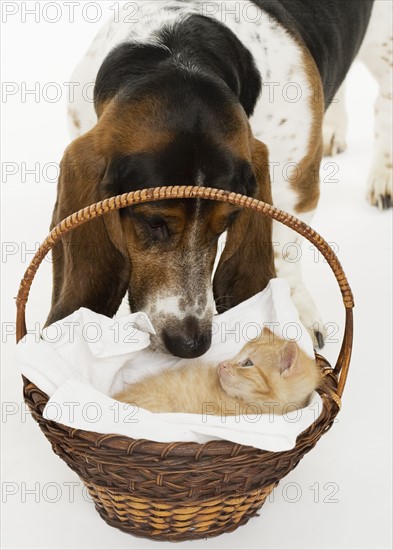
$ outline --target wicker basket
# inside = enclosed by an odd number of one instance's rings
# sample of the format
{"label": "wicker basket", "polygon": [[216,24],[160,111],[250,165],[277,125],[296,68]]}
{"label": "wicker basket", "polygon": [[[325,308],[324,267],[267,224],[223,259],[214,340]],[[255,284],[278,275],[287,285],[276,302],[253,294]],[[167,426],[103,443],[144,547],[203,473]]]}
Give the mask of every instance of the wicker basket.
{"label": "wicker basket", "polygon": [[181,541],[209,537],[232,531],[256,514],[269,494],[284,476],[294,469],[303,456],[314,447],[319,439],[331,426],[339,410],[351,357],[353,330],[353,297],[345,275],[337,258],[326,242],[307,225],[290,215],[258,200],[217,189],[197,187],[164,187],[134,192],[99,202],[72,215],[55,227],[38,251],[22,280],[17,299],[17,342],[26,335],[25,308],[32,281],[41,262],[49,251],[63,235],[90,220],[116,210],[139,203],[176,198],[200,198],[221,201],[249,208],[285,224],[312,242],[327,260],[336,278],[341,291],[346,311],[345,335],[337,364],[333,370],[323,357],[317,354],[317,360],[324,376],[324,383],[320,392],[323,402],[323,409],[316,422],[298,436],[295,448],[284,452],[268,452],[226,441],[213,441],[205,444],[189,443],[160,443],[147,440],[134,440],[124,436],[106,435],[74,429],[44,419],[42,413],[49,397],[24,377],[24,397],[41,429],[50,442],[54,451],[76,472],[86,486],[100,515],[108,524],[131,534],[157,540]]}

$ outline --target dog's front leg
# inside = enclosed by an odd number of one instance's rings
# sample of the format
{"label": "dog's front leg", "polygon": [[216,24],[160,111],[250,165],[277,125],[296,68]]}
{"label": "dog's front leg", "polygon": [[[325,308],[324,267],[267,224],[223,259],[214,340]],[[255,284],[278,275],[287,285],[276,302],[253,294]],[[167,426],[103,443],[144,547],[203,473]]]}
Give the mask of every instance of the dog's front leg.
{"label": "dog's front leg", "polygon": [[[317,307],[303,281],[302,266],[302,244],[303,238],[292,230],[278,222],[273,222],[273,241],[275,261],[275,265],[277,276],[286,280],[290,287],[292,300],[299,313],[301,322],[312,336],[315,347],[322,348],[326,334],[324,323],[319,315]],[[315,209],[299,216],[304,222],[309,224],[311,222]]]}

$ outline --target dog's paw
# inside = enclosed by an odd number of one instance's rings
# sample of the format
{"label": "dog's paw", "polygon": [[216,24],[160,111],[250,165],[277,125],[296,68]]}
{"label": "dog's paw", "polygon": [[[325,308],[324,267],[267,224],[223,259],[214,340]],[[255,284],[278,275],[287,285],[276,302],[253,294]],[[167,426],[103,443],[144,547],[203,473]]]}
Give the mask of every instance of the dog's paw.
{"label": "dog's paw", "polygon": [[376,206],[381,210],[387,210],[393,206],[392,199],[393,177],[392,162],[386,162],[385,165],[380,164],[374,165],[370,173],[368,181],[367,198],[371,205]]}
{"label": "dog's paw", "polygon": [[346,138],[346,131],[345,127],[337,126],[325,123],[323,127],[324,156],[335,156],[345,151],[347,147]]}
{"label": "dog's paw", "polygon": [[308,331],[311,336],[315,348],[319,349],[323,349],[327,336],[327,332],[325,328],[324,323],[320,317],[314,302],[307,290],[303,288],[302,290],[294,290],[292,293],[292,299],[296,307],[300,317],[301,322]]}

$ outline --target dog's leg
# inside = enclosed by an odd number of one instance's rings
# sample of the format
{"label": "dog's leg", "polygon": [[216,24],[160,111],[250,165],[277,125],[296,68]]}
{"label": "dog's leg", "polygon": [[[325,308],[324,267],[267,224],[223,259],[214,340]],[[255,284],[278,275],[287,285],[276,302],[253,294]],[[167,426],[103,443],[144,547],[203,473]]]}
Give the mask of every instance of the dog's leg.
{"label": "dog's leg", "polygon": [[374,6],[369,28],[360,52],[359,57],[365,64],[379,85],[379,93],[375,108],[375,139],[373,159],[368,179],[367,198],[370,203],[382,210],[390,208],[392,204],[392,174],[393,170],[392,151],[392,75],[393,57],[392,52],[393,48],[392,25],[392,6],[391,2],[377,0]]}
{"label": "dog's leg", "polygon": [[[267,47],[261,48],[259,43],[253,52],[266,87],[259,100],[251,121],[254,136],[267,145],[269,152],[270,175],[274,205],[310,224],[319,199],[319,171],[323,154],[322,131],[324,112],[324,98],[320,74],[309,52],[277,27],[272,28],[268,20],[262,34]],[[325,333],[324,326],[314,301],[303,282],[301,259],[303,252],[301,247],[303,239],[297,233],[278,222],[273,222],[273,238],[276,272],[278,276],[288,281],[294,303],[299,313],[301,321],[310,333],[316,347],[321,347]],[[293,83],[299,92],[294,102],[285,91],[288,84]],[[275,84],[274,92],[267,84]]]}
{"label": "dog's leg", "polygon": [[[303,281],[302,266],[302,258],[304,251],[302,247],[303,239],[300,235],[277,221],[273,222],[273,242],[275,258],[275,264],[277,276],[286,280],[289,284],[291,291],[291,296],[295,306],[299,313],[301,321],[312,337],[315,347],[322,348],[327,334],[315,303],[307,289]],[[294,215],[298,217],[307,224],[311,223],[315,210],[314,209],[302,214],[294,212]],[[286,210],[293,211],[293,209],[286,206]],[[289,189],[287,193],[292,193]]]}
{"label": "dog's leg", "polygon": [[[310,226],[318,204],[320,193],[320,164],[323,150],[322,135],[322,128],[323,108],[320,106],[320,115],[316,118],[311,148],[308,155],[303,158],[301,162],[288,172],[279,167],[271,173],[274,204],[281,209],[292,214]],[[296,232],[281,223],[273,221],[273,242],[276,272],[278,277],[286,279],[290,285],[292,299],[299,313],[301,322],[312,336],[315,348],[322,348],[327,334],[324,323],[321,318],[316,305],[303,280],[302,265],[303,247],[304,239]]]}
{"label": "dog's leg", "polygon": [[[309,89],[317,91],[288,116],[292,124],[299,124],[292,133],[284,134],[280,144],[271,150],[272,169],[275,159],[280,159],[280,146],[288,145],[288,155],[273,173],[271,178],[274,204],[310,225],[319,200],[320,192],[320,166],[323,154],[322,128],[324,112],[324,104],[320,78],[313,64],[307,61],[307,57],[304,65],[308,66],[309,82]],[[289,283],[292,299],[299,313],[302,323],[312,336],[315,348],[322,348],[327,334],[326,330],[315,303],[304,283],[302,274],[303,238],[297,233],[278,222],[273,223],[273,237],[276,271],[278,276],[286,279]],[[299,119],[301,115],[309,121],[308,129],[298,130],[302,127]],[[297,150],[302,153],[296,158],[292,156]]]}
{"label": "dog's leg", "polygon": [[345,83],[343,83],[328,109],[324,117],[323,130],[324,154],[326,156],[334,156],[346,150],[347,146],[346,140],[348,120],[345,103]]}

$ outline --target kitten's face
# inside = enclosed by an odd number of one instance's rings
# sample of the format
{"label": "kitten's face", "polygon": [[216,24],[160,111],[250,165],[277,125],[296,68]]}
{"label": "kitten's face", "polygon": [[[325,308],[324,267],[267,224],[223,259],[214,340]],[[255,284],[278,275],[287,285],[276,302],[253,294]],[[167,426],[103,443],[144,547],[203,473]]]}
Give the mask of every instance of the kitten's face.
{"label": "kitten's face", "polygon": [[225,362],[219,365],[218,370],[221,386],[228,395],[235,398],[239,398],[247,402],[255,402],[263,404],[272,403],[278,403],[281,409],[290,403],[297,405],[291,408],[299,408],[304,406],[308,398],[318,385],[320,380],[320,374],[315,362],[303,354],[295,343],[285,341],[272,335],[270,331],[265,330],[263,334],[259,340],[248,343],[238,355],[231,361]]}

